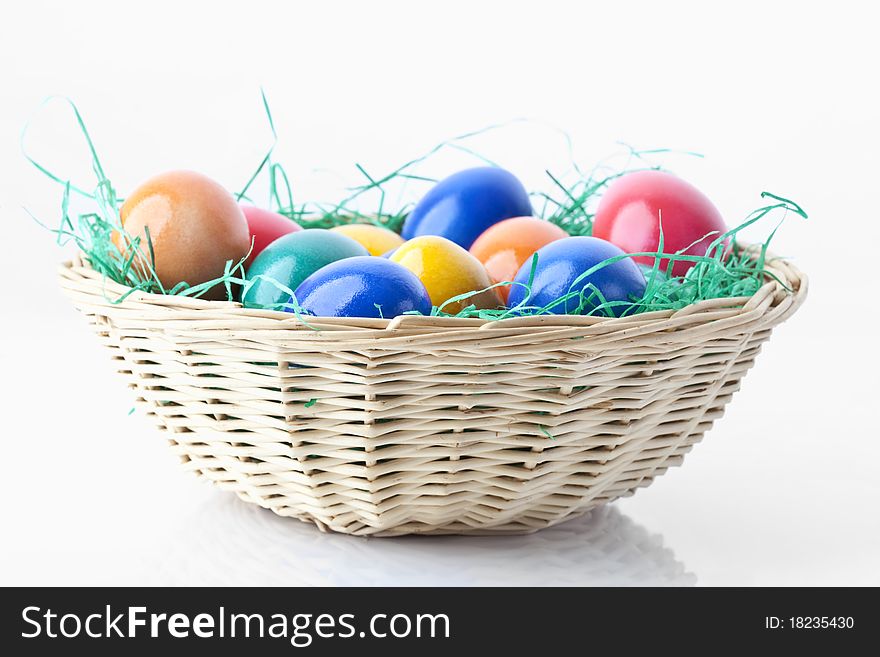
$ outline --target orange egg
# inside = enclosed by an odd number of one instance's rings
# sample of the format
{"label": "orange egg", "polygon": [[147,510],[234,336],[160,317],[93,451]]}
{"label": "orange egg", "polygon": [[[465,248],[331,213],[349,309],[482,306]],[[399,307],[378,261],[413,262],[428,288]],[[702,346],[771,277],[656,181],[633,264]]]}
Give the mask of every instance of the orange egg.
{"label": "orange egg", "polygon": [[[533,217],[516,217],[501,221],[491,226],[478,237],[469,250],[485,267],[494,283],[513,280],[521,266],[539,249],[549,243],[569,236],[566,232],[556,225],[544,220]],[[510,291],[510,286],[501,286],[495,289],[506,302]]]}
{"label": "orange egg", "polygon": [[[120,219],[123,227],[131,238],[141,237],[141,249],[146,260],[151,258],[145,228],[148,227],[155,260],[155,272],[166,290],[184,281],[192,286],[223,276],[226,261],[231,260],[235,264],[247,255],[250,245],[248,225],[243,213],[233,197],[225,188],[206,176],[192,171],[170,171],[151,178],[136,189],[126,200],[120,210]],[[225,286],[219,285],[212,288],[203,296],[210,299],[226,298]],[[118,234],[113,236],[117,247],[124,248],[122,236]]]}

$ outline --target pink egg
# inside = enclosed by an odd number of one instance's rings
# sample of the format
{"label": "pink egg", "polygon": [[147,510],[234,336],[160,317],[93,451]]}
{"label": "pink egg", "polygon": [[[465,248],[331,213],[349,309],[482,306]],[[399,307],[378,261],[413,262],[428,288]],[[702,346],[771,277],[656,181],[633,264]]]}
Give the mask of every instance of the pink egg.
{"label": "pink egg", "polygon": [[247,221],[250,237],[253,241],[253,248],[245,264],[246,269],[249,268],[254,259],[271,243],[283,235],[301,230],[300,226],[292,220],[280,214],[258,207],[241,205],[241,209]]}

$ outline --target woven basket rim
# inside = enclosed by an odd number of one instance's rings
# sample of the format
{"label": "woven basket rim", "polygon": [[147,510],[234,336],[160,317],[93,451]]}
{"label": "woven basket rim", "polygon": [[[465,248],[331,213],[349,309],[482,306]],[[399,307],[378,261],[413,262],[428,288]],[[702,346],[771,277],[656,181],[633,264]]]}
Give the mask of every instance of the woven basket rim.
{"label": "woven basket rim", "polygon": [[[772,325],[783,321],[802,304],[807,294],[808,278],[790,262],[767,253],[766,271],[773,274],[753,296],[720,298],[701,301],[677,310],[652,311],[617,318],[570,315],[545,315],[509,318],[499,320],[485,319],[404,315],[389,319],[318,317],[307,317],[308,325],[291,313],[273,310],[246,308],[239,302],[208,300],[190,297],[134,291],[101,275],[79,254],[59,266],[61,285],[70,293],[86,290],[91,302],[121,309],[138,307],[161,310],[170,316],[176,311],[196,312],[202,319],[217,319],[230,318],[259,320],[262,328],[347,331],[360,330],[385,332],[400,329],[420,329],[432,332],[468,329],[487,330],[516,329],[520,331],[538,330],[543,332],[549,328],[592,328],[610,332],[686,318],[690,326],[700,317],[707,323],[736,314],[771,314]],[[756,255],[759,247],[745,245]],[[131,293],[121,302],[113,301],[127,293]]]}

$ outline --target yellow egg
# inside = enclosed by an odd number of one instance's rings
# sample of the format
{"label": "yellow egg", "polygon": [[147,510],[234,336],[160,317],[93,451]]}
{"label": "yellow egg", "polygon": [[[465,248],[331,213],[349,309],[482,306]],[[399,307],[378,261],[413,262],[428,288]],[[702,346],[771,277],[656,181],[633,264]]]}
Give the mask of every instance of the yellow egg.
{"label": "yellow egg", "polygon": [[495,308],[502,304],[494,288],[463,300],[443,305],[450,298],[466,293],[483,290],[493,285],[483,264],[467,251],[452,241],[438,236],[420,236],[407,241],[391,255],[390,259],[402,265],[414,273],[425,285],[433,305],[442,306],[444,313],[457,314],[462,308],[472,304],[481,309]]}
{"label": "yellow egg", "polygon": [[330,230],[341,233],[358,242],[373,256],[380,256],[391,250],[400,246],[404,241],[401,236],[386,228],[370,224],[348,224],[335,227]]}

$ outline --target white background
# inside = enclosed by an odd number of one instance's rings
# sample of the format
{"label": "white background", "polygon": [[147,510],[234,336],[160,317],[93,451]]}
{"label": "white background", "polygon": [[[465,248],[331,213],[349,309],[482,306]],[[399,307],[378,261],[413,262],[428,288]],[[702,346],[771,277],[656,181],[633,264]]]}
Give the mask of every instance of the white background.
{"label": "white background", "polygon": [[[447,2],[439,3],[183,3],[18,3],[0,19],[0,211],[3,217],[0,472],[0,584],[266,583],[397,584],[571,583],[766,584],[880,584],[880,449],[877,442],[878,166],[880,147],[876,24],[857,3],[736,3],[725,10],[707,3]],[[60,190],[23,161],[18,133],[34,117],[29,147],[40,160],[87,186],[93,183],[77,129],[59,104],[34,115],[45,95],[74,97],[87,120],[107,172],[123,194],[152,173],[171,168],[197,168],[238,190],[270,142],[258,94],[261,84],[269,95],[281,139],[277,154],[293,177],[299,198],[319,197],[342,180],[357,182],[353,162],[379,173],[457,133],[523,116],[537,122],[489,134],[479,145],[532,185],[560,154],[560,136],[538,123],[560,126],[572,135],[578,160],[588,166],[617,149],[616,143],[701,151],[707,159],[672,157],[663,162],[705,190],[733,224],[758,205],[763,189],[793,198],[807,208],[810,220],[787,219],[775,245],[811,276],[811,295],[801,312],[777,331],[722,420],[679,468],[607,510],[527,538],[366,540],[321,534],[309,526],[249,507],[182,474],[159,436],[138,413],[129,417],[130,397],[86,327],[58,291],[53,268],[66,254],[24,213],[23,205],[48,222],[57,222]],[[766,223],[750,234],[760,238],[773,226]]]}

